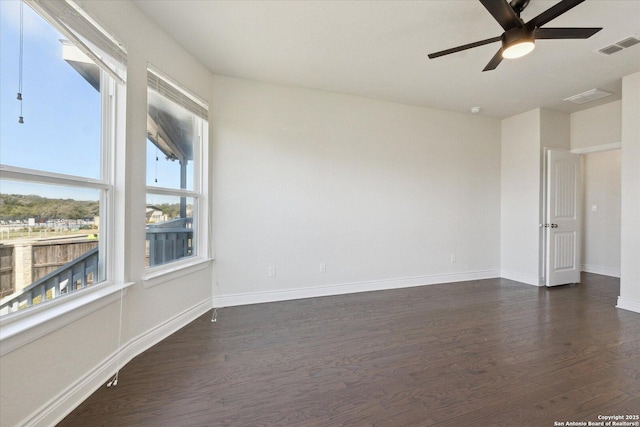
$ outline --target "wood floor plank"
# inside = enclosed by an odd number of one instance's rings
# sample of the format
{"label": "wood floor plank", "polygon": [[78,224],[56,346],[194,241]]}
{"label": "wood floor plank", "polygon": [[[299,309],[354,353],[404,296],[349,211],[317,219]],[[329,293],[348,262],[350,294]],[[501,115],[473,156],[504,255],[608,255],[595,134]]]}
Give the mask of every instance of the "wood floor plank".
{"label": "wood floor plank", "polygon": [[548,289],[528,286],[502,278],[219,309],[217,322],[212,324],[208,313],[136,358],[121,370],[117,388],[100,388],[58,425],[63,426],[368,426],[553,426],[555,421],[596,421],[599,413],[640,413],[640,315],[614,308],[620,290],[618,279],[583,273],[581,284]]}

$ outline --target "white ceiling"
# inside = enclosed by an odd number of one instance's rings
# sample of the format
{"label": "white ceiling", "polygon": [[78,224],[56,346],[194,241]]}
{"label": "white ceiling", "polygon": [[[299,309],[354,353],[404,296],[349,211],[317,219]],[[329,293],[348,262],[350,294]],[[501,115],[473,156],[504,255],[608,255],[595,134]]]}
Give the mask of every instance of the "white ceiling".
{"label": "white ceiling", "polygon": [[[631,35],[640,36],[640,1],[588,0],[543,27],[601,27],[605,28],[587,40],[538,40],[533,54],[517,60],[504,60],[495,71],[481,72],[501,44],[496,43],[435,59],[427,59],[428,53],[500,35],[504,31],[477,0],[447,1],[204,1],[178,0],[154,1],[134,0],[135,4],[188,51],[216,74],[299,86],[467,113],[474,106],[480,106],[482,115],[503,118],[539,107],[571,112],[620,98],[621,76],[640,71],[640,44],[609,56],[592,52]],[[594,88],[615,92],[613,96],[581,106],[561,101],[565,98]],[[532,0],[521,16],[525,22],[553,5],[558,1]]]}

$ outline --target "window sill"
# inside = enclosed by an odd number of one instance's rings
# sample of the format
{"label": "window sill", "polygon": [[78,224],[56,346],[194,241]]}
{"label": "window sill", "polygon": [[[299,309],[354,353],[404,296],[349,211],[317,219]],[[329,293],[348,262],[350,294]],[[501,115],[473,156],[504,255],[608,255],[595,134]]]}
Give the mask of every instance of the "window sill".
{"label": "window sill", "polygon": [[146,288],[150,288],[185,276],[210,267],[213,259],[195,258],[190,258],[187,260],[174,262],[148,270],[143,278],[143,286]]}
{"label": "window sill", "polygon": [[5,315],[0,320],[0,357],[59,329],[120,299],[120,292],[131,286],[134,282],[124,283],[112,283],[106,282],[52,300],[21,311]]}

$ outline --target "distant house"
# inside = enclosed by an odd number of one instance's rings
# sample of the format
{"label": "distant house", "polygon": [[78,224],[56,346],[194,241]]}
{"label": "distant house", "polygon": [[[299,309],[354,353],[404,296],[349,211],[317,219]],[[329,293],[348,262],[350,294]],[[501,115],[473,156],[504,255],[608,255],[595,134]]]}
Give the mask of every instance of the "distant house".
{"label": "distant house", "polygon": [[164,222],[168,220],[167,215],[165,215],[161,209],[155,206],[149,205],[146,208],[146,223],[155,223]]}

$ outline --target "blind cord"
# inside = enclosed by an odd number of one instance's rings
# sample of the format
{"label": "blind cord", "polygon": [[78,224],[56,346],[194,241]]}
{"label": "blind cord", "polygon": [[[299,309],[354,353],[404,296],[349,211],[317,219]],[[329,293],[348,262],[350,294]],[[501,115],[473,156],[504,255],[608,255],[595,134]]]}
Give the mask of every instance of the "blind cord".
{"label": "blind cord", "polygon": [[24,123],[23,112],[22,94],[23,82],[23,54],[24,50],[23,46],[24,32],[24,9],[24,1],[20,0],[20,24],[19,47],[19,65],[18,88],[17,99],[20,103],[20,113],[18,123]]}
{"label": "blind cord", "polygon": [[118,346],[116,358],[116,372],[113,378],[105,385],[109,388],[113,386],[117,386],[118,382],[119,373],[120,367],[121,345],[122,326],[123,316],[123,299],[124,289],[120,289],[120,310],[119,321],[118,342]]}
{"label": "blind cord", "polygon": [[158,181],[158,165],[159,157],[158,148],[156,145],[156,151],[155,162],[156,160],[155,167],[155,183],[159,182]]}

